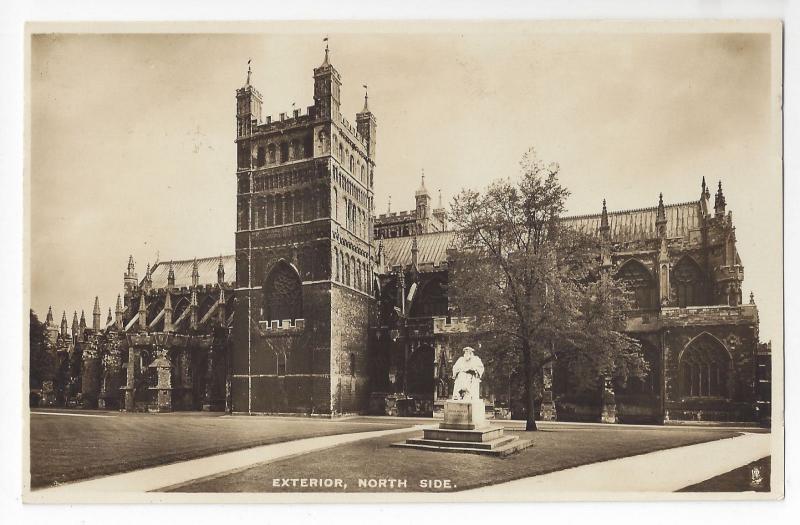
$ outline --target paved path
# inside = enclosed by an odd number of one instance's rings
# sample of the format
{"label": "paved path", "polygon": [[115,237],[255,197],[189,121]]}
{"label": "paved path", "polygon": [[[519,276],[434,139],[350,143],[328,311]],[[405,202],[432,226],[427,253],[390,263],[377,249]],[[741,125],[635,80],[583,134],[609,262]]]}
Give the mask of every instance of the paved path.
{"label": "paved path", "polygon": [[[642,493],[669,493],[727,472],[769,455],[771,434],[749,433],[738,437],[681,447],[587,465],[495,485],[447,494],[447,499],[454,501],[511,501],[523,499],[596,499],[604,493],[610,498],[642,497]],[[140,498],[144,493],[245,469],[258,464],[291,457],[362,440],[421,429],[423,425],[413,427],[309,438],[273,444],[126,473],[114,475],[33,491],[25,497],[25,502],[74,503],[101,501],[110,495],[114,501]],[[424,500],[428,498],[441,500],[442,494],[416,494]]]}
{"label": "paved path", "polygon": [[[552,492],[569,493],[566,497],[572,499],[580,498],[579,493],[604,492],[615,498],[622,498],[631,493],[673,492],[690,485],[701,482],[770,455],[771,434],[754,433],[731,438],[659,451],[581,466],[551,473],[461,492],[460,495],[479,498],[483,501],[519,500],[521,496],[536,499],[552,499],[556,496]],[[542,498],[536,497],[543,493],[549,493]]]}
{"label": "paved path", "polygon": [[24,500],[29,503],[43,502],[62,503],[103,502],[103,497],[113,495],[113,501],[124,499],[126,494],[131,496],[186,483],[198,479],[237,471],[257,464],[295,456],[352,442],[394,434],[408,432],[420,427],[407,427],[403,428],[316,437],[278,443],[150,468],[77,482],[30,492]]}

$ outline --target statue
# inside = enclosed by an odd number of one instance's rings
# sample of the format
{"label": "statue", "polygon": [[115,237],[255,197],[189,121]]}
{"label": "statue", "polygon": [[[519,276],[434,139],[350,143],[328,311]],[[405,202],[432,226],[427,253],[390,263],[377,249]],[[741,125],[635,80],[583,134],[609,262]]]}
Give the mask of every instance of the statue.
{"label": "statue", "polygon": [[474,350],[470,347],[465,347],[463,351],[463,356],[458,359],[453,368],[453,374],[455,378],[453,393],[453,400],[473,400],[475,401],[480,399],[480,381],[484,371],[484,366],[480,358],[474,355]]}

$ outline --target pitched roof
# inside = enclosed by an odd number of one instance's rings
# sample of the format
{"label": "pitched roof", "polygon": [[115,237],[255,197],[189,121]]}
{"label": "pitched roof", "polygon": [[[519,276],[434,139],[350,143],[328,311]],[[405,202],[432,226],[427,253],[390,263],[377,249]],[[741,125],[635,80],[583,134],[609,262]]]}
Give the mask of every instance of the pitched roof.
{"label": "pitched roof", "polygon": [[[608,212],[608,216],[611,240],[619,242],[657,238],[656,223],[657,207],[639,209],[614,212]],[[690,230],[700,228],[701,224],[701,213],[699,200],[684,203],[665,205],[665,212],[667,223],[667,237],[678,237],[687,236]],[[590,235],[599,235],[601,214],[563,217],[562,224]]]}
{"label": "pitched roof", "polygon": [[[199,285],[217,284],[217,271],[219,261],[218,257],[197,258]],[[194,259],[172,261],[176,288],[192,286],[192,272]],[[153,288],[166,288],[170,261],[161,261],[155,265],[151,272]],[[233,282],[235,275],[235,256],[227,255],[222,257],[226,282]]]}
{"label": "pitched roof", "polygon": [[[418,250],[417,259],[418,265],[429,264],[439,265],[447,261],[447,249],[453,247],[457,233],[453,231],[447,231],[417,235]],[[413,236],[389,238],[382,239],[386,263],[389,266],[406,266],[412,263],[412,251]],[[376,249],[380,241],[374,241]]]}

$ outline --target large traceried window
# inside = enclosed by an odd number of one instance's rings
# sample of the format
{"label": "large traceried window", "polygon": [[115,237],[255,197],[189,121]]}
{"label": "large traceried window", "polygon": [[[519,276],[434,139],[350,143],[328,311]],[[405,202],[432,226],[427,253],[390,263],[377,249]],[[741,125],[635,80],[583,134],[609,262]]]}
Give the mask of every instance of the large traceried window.
{"label": "large traceried window", "polygon": [[703,305],[705,301],[705,290],[703,273],[695,261],[688,257],[684,257],[673,267],[671,283],[674,289],[678,307],[683,308],[689,306],[694,306]]}
{"label": "large traceried window", "polygon": [[300,279],[296,271],[285,261],[281,260],[274,265],[264,282],[264,313],[266,321],[289,319],[293,320],[303,318],[302,307],[302,287]]}
{"label": "large traceried window", "polygon": [[635,309],[653,309],[657,307],[657,293],[656,284],[650,272],[641,262],[634,260],[628,260],[617,272],[616,277],[624,282],[628,290],[633,293],[634,305]]}
{"label": "large traceried window", "polygon": [[679,381],[680,393],[682,397],[729,397],[728,379],[731,362],[729,353],[720,341],[706,332],[692,341],[684,350],[680,356],[679,368],[680,372]]}

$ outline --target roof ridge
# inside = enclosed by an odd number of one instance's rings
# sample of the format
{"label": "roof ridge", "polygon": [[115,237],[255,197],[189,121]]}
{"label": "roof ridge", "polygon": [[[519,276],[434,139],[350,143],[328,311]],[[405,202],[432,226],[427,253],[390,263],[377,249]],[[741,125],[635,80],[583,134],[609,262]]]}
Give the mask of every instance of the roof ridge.
{"label": "roof ridge", "polygon": [[[203,257],[197,258],[181,259],[163,260],[158,262],[151,270],[153,270],[157,267],[164,265],[168,266],[171,262],[174,265],[182,264],[183,263],[192,264],[196,259],[198,263],[210,260],[218,261],[220,256],[218,255],[216,256]],[[222,255],[223,259],[228,258],[235,258],[235,254],[229,254],[225,255]]]}
{"label": "roof ridge", "polygon": [[[651,206],[653,207],[633,208],[607,212],[608,216],[626,214],[647,211],[656,211],[659,206]],[[594,213],[560,217],[560,220],[574,220],[590,218],[601,217],[602,212]],[[699,201],[695,200],[663,205],[666,208],[672,208],[690,205],[699,205]]]}

